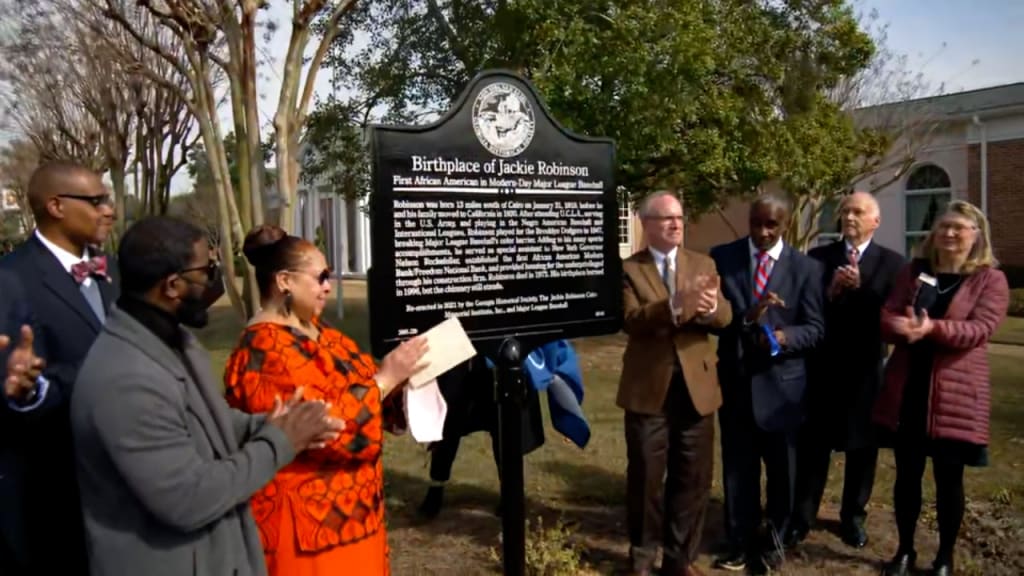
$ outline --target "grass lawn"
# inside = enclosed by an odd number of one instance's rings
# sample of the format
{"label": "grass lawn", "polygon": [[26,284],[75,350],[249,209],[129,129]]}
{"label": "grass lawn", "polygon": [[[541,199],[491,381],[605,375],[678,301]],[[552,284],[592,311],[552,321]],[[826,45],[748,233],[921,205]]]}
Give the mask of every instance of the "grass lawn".
{"label": "grass lawn", "polygon": [[1024,346],[1024,318],[1014,317],[1007,317],[994,336],[992,340],[997,343],[1010,344]]}
{"label": "grass lawn", "polygon": [[[585,451],[567,443],[548,425],[546,445],[526,458],[527,518],[543,517],[546,528],[560,519],[574,531],[573,539],[581,546],[588,573],[614,574],[622,571],[628,554],[624,507],[626,454],[621,411],[614,402],[624,340],[619,335],[576,341],[587,386],[584,407],[594,435]],[[408,436],[389,438],[386,452],[388,517],[395,575],[467,575],[500,573],[500,564],[493,559],[492,550],[500,550],[500,520],[492,514],[500,491],[486,435],[478,434],[464,439],[454,468],[444,511],[433,523],[421,524],[414,513],[428,485],[426,451]],[[968,508],[958,552],[958,574],[1013,575],[1024,573],[1024,370],[1021,366],[1024,348],[995,344],[991,351],[994,397],[990,468],[967,470]],[[877,574],[879,565],[895,551],[895,526],[891,510],[891,493],[895,470],[891,453],[885,450],[880,459],[869,524],[870,545],[860,552],[843,546],[836,534],[842,458],[837,456],[821,514],[822,530],[813,532],[805,544],[790,556],[783,573],[800,576]],[[211,325],[200,334],[212,353],[215,369],[219,370],[240,333],[241,324],[226,304],[213,310]],[[344,320],[334,322],[362,345],[368,346],[368,319],[365,304],[365,283],[344,283]],[[934,491],[929,471],[925,481],[925,503],[918,540],[919,567],[929,566],[935,547]],[[709,568],[711,550],[721,538],[721,471],[717,447],[715,479],[700,565]],[[1015,319],[1000,330],[1000,340],[1024,342],[1024,320]],[[331,317],[336,306],[327,307]]]}

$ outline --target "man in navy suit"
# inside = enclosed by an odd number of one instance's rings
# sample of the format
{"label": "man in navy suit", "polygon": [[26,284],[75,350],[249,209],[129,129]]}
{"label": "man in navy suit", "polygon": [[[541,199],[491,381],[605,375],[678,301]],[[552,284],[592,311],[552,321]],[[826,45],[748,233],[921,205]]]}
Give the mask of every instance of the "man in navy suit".
{"label": "man in navy suit", "polygon": [[23,286],[37,340],[45,351],[47,364],[43,374],[49,387],[39,391],[40,403],[31,418],[19,419],[12,435],[24,444],[19,448],[24,455],[20,463],[26,515],[24,533],[28,549],[29,574],[87,575],[88,569],[70,433],[69,402],[78,367],[97,336],[118,293],[117,275],[113,265],[97,247],[106,240],[114,221],[113,203],[98,174],[84,167],[64,162],[42,164],[29,181],[28,199],[37,227],[28,239],[0,261],[0,267],[16,274]]}
{"label": "man in navy suit", "polygon": [[855,548],[864,548],[869,541],[864,527],[867,505],[874,484],[878,447],[870,414],[882,384],[887,348],[881,337],[881,310],[906,260],[899,254],[872,239],[881,219],[878,203],[870,193],[859,191],[845,197],[839,208],[843,239],[812,249],[808,255],[822,262],[825,272],[822,290],[825,295],[826,336],[814,359],[807,396],[808,418],[800,432],[799,467],[795,516],[786,544],[792,546],[803,540],[815,522],[826,484],[833,450],[845,452],[845,460],[840,533],[844,542]]}
{"label": "man in navy suit", "polygon": [[[806,383],[805,359],[824,336],[820,263],[785,244],[782,239],[791,208],[786,199],[765,195],[753,200],[749,215],[749,236],[710,251],[721,277],[721,291],[734,310],[732,323],[720,333],[718,348],[718,370],[724,401],[719,413],[721,433],[728,552],[716,559],[716,568],[742,572],[749,564],[755,572],[766,567],[776,567],[782,562],[782,542],[792,515],[795,489],[797,432],[804,418],[803,399]],[[761,521],[760,469],[763,460],[767,479],[767,538],[758,538]]]}
{"label": "man in navy suit", "polygon": [[27,553],[23,533],[22,452],[14,434],[20,419],[28,418],[43,404],[48,383],[40,372],[44,363],[33,349],[33,336],[30,325],[31,319],[21,284],[16,275],[0,269],[0,379],[3,383],[0,397],[0,490],[0,574],[7,576],[20,576],[26,573]]}

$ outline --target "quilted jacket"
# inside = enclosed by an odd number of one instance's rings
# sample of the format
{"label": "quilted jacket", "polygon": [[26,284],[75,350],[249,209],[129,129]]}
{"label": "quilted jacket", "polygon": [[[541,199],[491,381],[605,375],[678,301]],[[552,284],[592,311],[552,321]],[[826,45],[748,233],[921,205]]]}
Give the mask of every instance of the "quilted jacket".
{"label": "quilted jacket", "polygon": [[[1006,316],[1009,302],[1009,287],[1004,273],[994,268],[981,268],[965,279],[942,318],[933,319],[935,329],[927,336],[937,344],[934,360],[928,410],[928,435],[933,438],[956,440],[985,445],[989,442],[990,402],[990,376],[987,352],[989,339]],[[908,264],[901,272],[882,312],[882,334],[884,340],[896,346],[887,364],[884,385],[874,407],[874,421],[893,432],[898,426],[904,385],[908,375],[910,354],[906,340],[894,331],[894,322],[912,304],[917,288],[912,266]]]}

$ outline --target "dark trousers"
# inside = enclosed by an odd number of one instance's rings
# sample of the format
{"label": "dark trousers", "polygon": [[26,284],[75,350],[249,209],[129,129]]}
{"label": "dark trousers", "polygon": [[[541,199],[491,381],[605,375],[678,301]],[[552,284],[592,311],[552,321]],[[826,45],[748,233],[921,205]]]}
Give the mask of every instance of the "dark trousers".
{"label": "dark trousers", "polygon": [[630,556],[635,570],[651,569],[659,544],[663,550],[662,568],[666,572],[681,571],[697,559],[711,486],[713,470],[714,422],[712,416],[702,416],[697,413],[681,375],[673,378],[661,415],[653,415],[625,412],[625,435],[627,447],[627,520],[630,542]]}
{"label": "dark trousers", "polygon": [[758,544],[756,538],[761,522],[761,463],[764,462],[767,496],[767,516],[776,537],[782,538],[788,528],[792,515],[795,496],[797,437],[796,430],[764,431],[754,421],[752,404],[727,400],[719,412],[721,431],[725,505],[725,519],[727,536],[733,547],[751,549]]}
{"label": "dark trousers", "polygon": [[[435,482],[446,482],[450,479],[452,467],[458,452],[462,437],[453,435],[446,435],[442,440],[432,443],[431,448],[430,479]],[[489,431],[492,448],[492,455],[500,476],[500,447],[498,441],[498,434]]]}
{"label": "dark trousers", "polygon": [[[826,433],[814,427],[808,427],[801,431],[798,450],[798,472],[796,490],[796,502],[793,521],[794,528],[806,530],[812,527],[816,520],[827,482],[831,461],[832,449],[830,439]],[[872,492],[875,476],[878,454],[877,445],[849,450],[845,453],[845,467],[840,518],[843,526],[863,526],[866,518],[866,507]]]}
{"label": "dark trousers", "polygon": [[[933,472],[936,489],[936,506],[940,540],[937,561],[952,563],[953,552],[964,514],[965,500],[963,481],[964,463],[957,454],[945,454],[940,451],[933,456]],[[914,551],[914,537],[922,503],[922,483],[927,457],[923,448],[912,448],[896,447],[895,455],[897,473],[894,489],[894,505],[898,531],[900,552]]]}

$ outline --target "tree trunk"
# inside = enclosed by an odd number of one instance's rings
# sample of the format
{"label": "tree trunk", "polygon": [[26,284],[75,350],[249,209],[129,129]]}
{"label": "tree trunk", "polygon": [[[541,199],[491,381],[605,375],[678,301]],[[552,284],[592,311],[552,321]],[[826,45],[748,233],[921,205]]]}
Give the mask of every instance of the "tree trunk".
{"label": "tree trunk", "polygon": [[279,110],[274,120],[275,130],[277,181],[278,190],[281,198],[281,206],[279,214],[279,225],[290,232],[294,231],[295,223],[294,207],[297,198],[298,180],[298,163],[295,157],[296,151],[291,133],[294,128],[290,118],[286,112]]}
{"label": "tree trunk", "polygon": [[126,177],[125,161],[121,158],[119,161],[112,158],[110,166],[110,175],[116,201],[116,207],[115,236],[118,240],[122,237],[125,231],[127,214],[126,189],[125,183]]}
{"label": "tree trunk", "polygon": [[250,196],[250,226],[254,227],[264,223],[265,213],[263,200],[265,195],[264,178],[264,162],[258,112],[258,99],[256,83],[255,17],[257,6],[246,2],[241,21],[242,43],[242,81],[244,88],[243,95],[247,104],[245,108],[245,120],[249,154]]}

